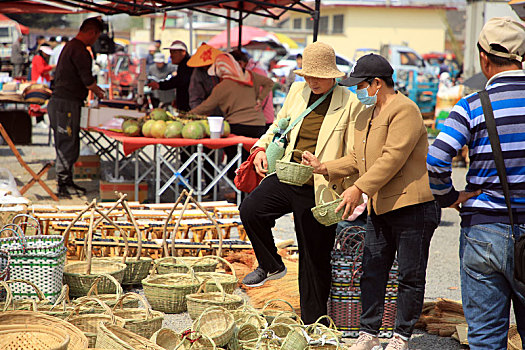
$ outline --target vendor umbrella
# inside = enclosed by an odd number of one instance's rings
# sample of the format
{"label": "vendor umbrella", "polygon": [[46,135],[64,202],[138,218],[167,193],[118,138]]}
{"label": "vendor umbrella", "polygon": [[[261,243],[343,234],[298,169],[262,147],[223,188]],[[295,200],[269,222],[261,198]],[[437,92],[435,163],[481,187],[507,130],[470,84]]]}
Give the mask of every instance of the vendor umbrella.
{"label": "vendor umbrella", "polygon": [[[279,44],[279,41],[275,35],[262,29],[254,27],[246,26],[242,26],[242,33],[241,46],[246,46],[253,42],[271,42],[274,44]],[[220,33],[209,40],[207,44],[216,48],[223,48],[227,47],[227,30],[225,30]],[[230,43],[231,47],[235,47],[239,46],[238,42],[239,34],[239,27],[235,27],[231,29],[230,36]]]}

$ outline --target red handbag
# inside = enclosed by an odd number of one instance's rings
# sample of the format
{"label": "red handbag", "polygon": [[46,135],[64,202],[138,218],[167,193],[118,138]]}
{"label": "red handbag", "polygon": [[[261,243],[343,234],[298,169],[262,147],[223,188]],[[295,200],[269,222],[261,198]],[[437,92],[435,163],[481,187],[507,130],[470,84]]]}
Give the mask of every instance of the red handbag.
{"label": "red handbag", "polygon": [[254,159],[256,155],[259,151],[263,151],[266,149],[259,147],[252,152],[249,156],[247,160],[241,164],[239,168],[235,170],[236,175],[234,179],[234,184],[240,191],[248,193],[252,192],[258,185],[263,178],[259,175],[257,173],[254,167]]}

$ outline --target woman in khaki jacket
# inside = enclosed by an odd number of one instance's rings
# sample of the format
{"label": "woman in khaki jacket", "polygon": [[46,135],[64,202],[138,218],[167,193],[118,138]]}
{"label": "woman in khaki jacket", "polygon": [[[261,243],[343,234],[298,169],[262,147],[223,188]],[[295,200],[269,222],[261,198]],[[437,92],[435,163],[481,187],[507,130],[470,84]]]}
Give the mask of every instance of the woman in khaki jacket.
{"label": "woman in khaki jacket", "polygon": [[363,193],[368,194],[368,216],[363,257],[363,274],[361,280],[361,296],[362,308],[360,334],[357,342],[349,350],[377,350],[382,349],[377,338],[382,320],[385,292],[389,271],[397,254],[399,269],[399,283],[395,332],[386,350],[408,350],[408,341],[422,310],[428,254],[431,237],[440,220],[440,208],[435,201],[430,190],[426,166],[426,157],[428,146],[427,135],[420,112],[416,104],[402,94],[395,91],[392,78],[393,70],[387,60],[380,56],[371,54],[359,58],[349,78],[341,83],[350,86],[357,85],[357,97],[363,103],[371,106],[359,114],[356,120],[354,139],[354,151],[346,157],[322,163],[311,153],[303,153],[303,163],[312,165],[316,173],[324,175],[329,181],[358,173],[359,177],[352,186],[343,192],[343,201],[335,211],[344,210],[344,218],[358,205]]}
{"label": "woman in khaki jacket", "polygon": [[353,144],[353,126],[356,116],[364,108],[346,88],[336,85],[335,78],[345,75],[337,69],[334,49],[320,41],[306,46],[303,55],[303,67],[295,73],[305,77],[306,82],[294,83],[274,123],[255,145],[253,151],[258,148],[263,148],[256,154],[255,167],[258,173],[265,178],[254,191],[249,194],[241,204],[240,213],[244,227],[253,246],[259,265],[257,269],[246,276],[242,282],[246,285],[252,287],[260,286],[268,280],[282,278],[286,273],[286,268],[277,252],[272,234],[276,219],[288,213],[293,213],[299,249],[299,284],[301,316],[305,323],[314,323],[318,317],[326,314],[331,281],[330,253],[335,239],[335,225],[328,227],[321,225],[312,215],[311,208],[315,206],[323,188],[329,187],[340,194],[348,186],[342,178],[328,183],[322,175],[314,175],[310,182],[302,186],[296,186],[279,182],[275,174],[267,174],[267,159],[265,151],[272,140],[279,121],[289,117],[290,125],[311,105],[326,93],[326,98],[287,134],[287,145],[284,159],[301,163],[301,154],[288,154],[293,148],[312,152],[324,161],[336,159],[348,155]]}

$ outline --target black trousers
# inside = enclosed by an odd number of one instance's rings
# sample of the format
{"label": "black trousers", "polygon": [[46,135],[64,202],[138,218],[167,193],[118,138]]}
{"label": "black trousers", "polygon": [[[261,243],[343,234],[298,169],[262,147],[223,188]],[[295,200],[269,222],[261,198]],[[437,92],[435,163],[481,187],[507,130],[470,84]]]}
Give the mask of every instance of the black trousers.
{"label": "black trousers", "polygon": [[[244,136],[254,138],[260,138],[266,131],[266,126],[256,126],[237,124],[231,124],[230,127],[232,134],[239,136]],[[227,156],[229,162],[237,153],[237,145],[224,148],[224,151]],[[237,167],[235,166],[228,170],[228,177],[232,182],[235,177],[235,171]],[[242,154],[242,160],[243,162],[249,157],[249,152],[243,149]]]}
{"label": "black trousers", "polygon": [[54,132],[54,141],[56,153],[56,161],[55,165],[58,185],[64,185],[73,181],[73,165],[78,159],[80,148],[80,139],[79,135],[80,129],[80,115],[82,102],[52,97],[48,104],[48,111],[51,127]]}
{"label": "black trousers", "polygon": [[260,185],[243,200],[240,209],[241,220],[252,244],[260,267],[267,271],[274,272],[283,266],[282,260],[277,252],[272,233],[276,219],[288,213],[293,213],[299,251],[299,289],[300,295],[301,317],[305,324],[312,324],[319,317],[327,313],[327,302],[331,285],[331,272],[330,255],[334,242],[336,225],[327,227],[319,223],[313,216],[311,208],[315,206],[314,190],[312,186],[305,185],[300,187],[281,183],[275,175],[270,175],[262,181]]}

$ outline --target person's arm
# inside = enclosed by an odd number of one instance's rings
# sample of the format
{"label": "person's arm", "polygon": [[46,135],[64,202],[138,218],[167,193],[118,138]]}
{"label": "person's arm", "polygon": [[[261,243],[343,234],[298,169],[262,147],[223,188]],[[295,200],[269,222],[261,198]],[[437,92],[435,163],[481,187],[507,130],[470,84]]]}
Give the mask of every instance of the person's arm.
{"label": "person's arm", "polygon": [[73,50],[69,63],[73,64],[79,75],[83,84],[90,90],[96,93],[93,89],[96,84],[96,80],[92,73],[92,61],[91,56],[87,50],[83,51],[79,51]]}
{"label": "person's arm", "polygon": [[[265,99],[268,95],[272,89],[274,84],[272,80],[271,79],[261,75],[254,72],[251,72],[256,90],[256,99],[259,103]],[[261,89],[262,86],[262,91]]]}
{"label": "person's arm", "polygon": [[173,76],[168,80],[164,80],[159,82],[159,90],[166,90],[182,88],[188,88],[190,83],[191,76],[193,71],[193,69],[184,65],[179,65],[177,70],[177,74]]}

